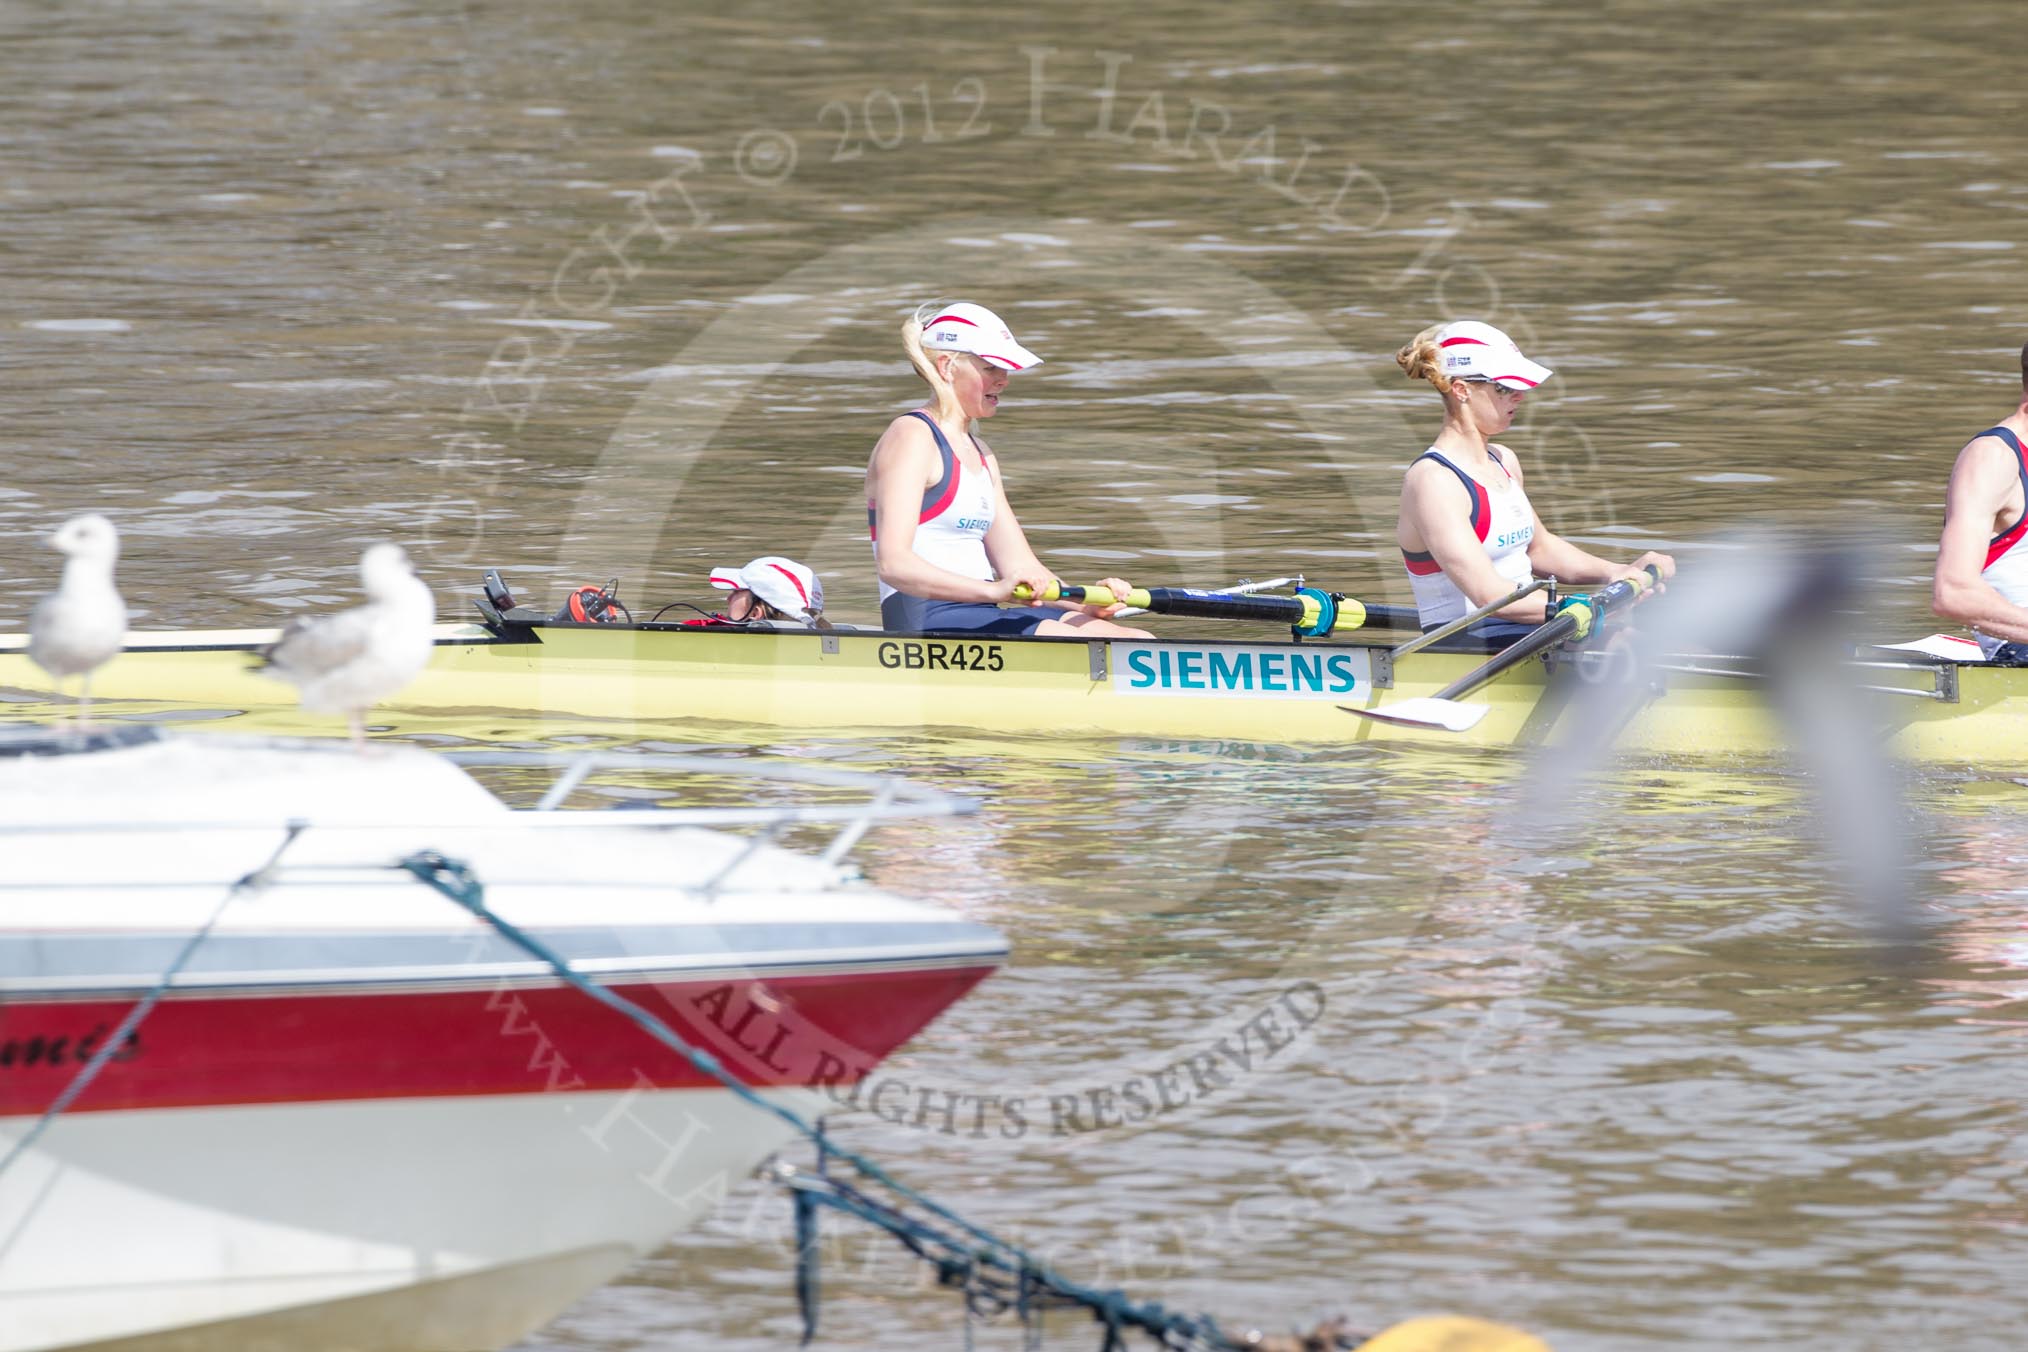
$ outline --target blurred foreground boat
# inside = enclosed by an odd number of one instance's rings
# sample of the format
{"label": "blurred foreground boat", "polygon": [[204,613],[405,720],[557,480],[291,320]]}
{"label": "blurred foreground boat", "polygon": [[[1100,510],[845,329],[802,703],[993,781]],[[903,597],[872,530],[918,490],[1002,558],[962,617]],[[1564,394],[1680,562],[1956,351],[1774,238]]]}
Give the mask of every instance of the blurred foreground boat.
{"label": "blurred foreground boat", "polygon": [[[578,971],[649,1009],[768,1098],[816,1112],[820,1086],[861,1075],[997,967],[1006,945],[992,930],[861,885],[839,857],[875,821],[962,811],[961,800],[870,777],[663,757],[631,758],[630,785],[651,785],[650,771],[742,773],[748,796],[788,786],[817,805],[594,812],[553,810],[568,781],[533,811],[513,811],[450,761],[421,750],[213,738],[169,740],[126,726],[86,738],[17,736],[0,745],[0,846],[7,853],[0,963],[0,1349],[483,1349],[514,1341],[696,1219],[791,1134],[421,881],[401,863],[425,851],[459,858],[484,882],[490,909],[564,955]],[[831,822],[839,832],[821,858],[789,853],[766,839],[796,822]],[[160,1000],[127,1037],[120,1022],[154,996]],[[81,1069],[101,1068],[72,1103]]]}

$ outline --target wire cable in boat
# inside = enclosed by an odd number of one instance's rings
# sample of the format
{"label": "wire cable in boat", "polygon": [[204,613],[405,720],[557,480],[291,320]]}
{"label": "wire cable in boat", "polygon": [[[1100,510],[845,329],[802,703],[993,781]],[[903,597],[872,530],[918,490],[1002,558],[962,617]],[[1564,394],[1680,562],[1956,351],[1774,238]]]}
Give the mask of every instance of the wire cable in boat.
{"label": "wire cable in boat", "polygon": [[[1545,1344],[1519,1330],[1470,1318],[1439,1316],[1408,1321],[1369,1339],[1334,1319],[1303,1335],[1226,1334],[1210,1317],[1168,1310],[1158,1303],[1137,1301],[1118,1288],[1100,1289],[1076,1282],[1021,1248],[898,1181],[866,1156],[837,1145],[817,1123],[762,1097],[726,1070],[713,1054],[690,1045],[653,1013],[584,977],[554,950],[486,907],[483,884],[467,864],[424,850],[398,861],[400,866],[551,969],[564,983],[624,1017],[738,1098],[784,1122],[816,1148],[815,1172],[778,1164],[769,1176],[792,1193],[796,1236],[796,1290],[806,1346],[816,1334],[819,1304],[817,1210],[825,1206],[880,1228],[934,1269],[939,1284],[961,1291],[969,1323],[1013,1310],[1024,1325],[1029,1345],[1039,1346],[1040,1322],[1047,1309],[1083,1308],[1103,1327],[1102,1352],[1125,1352],[1130,1333],[1142,1333],[1169,1352],[1335,1352],[1344,1348],[1373,1352],[1549,1352]],[[857,1178],[833,1171],[833,1161],[849,1166]]]}
{"label": "wire cable in boat", "polygon": [[[624,1017],[746,1103],[783,1121],[818,1148],[818,1174],[789,1173],[783,1179],[796,1197],[798,1289],[807,1343],[817,1330],[815,1210],[819,1205],[854,1215],[886,1231],[935,1268],[940,1283],[968,1290],[968,1304],[981,1314],[1022,1304],[1085,1307],[1105,1328],[1105,1350],[1123,1349],[1125,1332],[1137,1329],[1176,1352],[1231,1352],[1261,1345],[1224,1334],[1210,1318],[1166,1310],[1158,1304],[1132,1301],[1123,1291],[1087,1287],[1053,1270],[1040,1259],[898,1181],[870,1159],[834,1143],[820,1126],[754,1092],[724,1068],[715,1055],[684,1042],[664,1021],[629,1000],[584,978],[561,955],[485,906],[483,885],[466,864],[428,850],[405,857],[400,865],[553,970],[562,981]],[[861,1178],[889,1191],[900,1204],[886,1201],[831,1173],[832,1160],[849,1165]]]}

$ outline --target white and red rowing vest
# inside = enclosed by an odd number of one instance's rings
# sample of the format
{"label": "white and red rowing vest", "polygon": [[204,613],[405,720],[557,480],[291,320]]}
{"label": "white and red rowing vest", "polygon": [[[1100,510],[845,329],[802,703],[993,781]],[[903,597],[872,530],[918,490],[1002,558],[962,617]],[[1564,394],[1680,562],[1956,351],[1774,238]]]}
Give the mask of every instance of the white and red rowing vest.
{"label": "white and red rowing vest", "polygon": [[[995,518],[996,496],[990,474],[983,468],[984,452],[973,438],[973,445],[980,450],[982,469],[967,473],[938,424],[928,415],[918,410],[906,415],[921,419],[932,431],[939,455],[941,474],[924,492],[913,544],[914,552],[926,561],[961,576],[989,582],[995,577],[983,541]],[[877,511],[875,502],[868,501],[869,540],[877,540]],[[897,591],[883,581],[878,585],[882,602]]]}
{"label": "white and red rowing vest", "polygon": [[[1991,539],[1982,576],[2001,596],[2016,605],[2028,607],[2028,548],[2021,543],[2028,534],[2028,457],[2019,438],[2008,427],[1996,426],[1974,437],[1999,437],[2013,450],[2024,493],[2024,514],[2014,524]],[[1989,659],[2007,641],[1975,632],[1982,651]]]}
{"label": "white and red rowing vest", "polygon": [[[1534,533],[1534,513],[1524,491],[1506,467],[1498,448],[1488,448],[1505,481],[1489,487],[1431,446],[1418,460],[1431,458],[1456,474],[1471,496],[1471,526],[1498,574],[1518,589],[1532,578],[1527,552]],[[1422,628],[1428,629],[1458,618],[1476,608],[1428,552],[1402,550]]]}

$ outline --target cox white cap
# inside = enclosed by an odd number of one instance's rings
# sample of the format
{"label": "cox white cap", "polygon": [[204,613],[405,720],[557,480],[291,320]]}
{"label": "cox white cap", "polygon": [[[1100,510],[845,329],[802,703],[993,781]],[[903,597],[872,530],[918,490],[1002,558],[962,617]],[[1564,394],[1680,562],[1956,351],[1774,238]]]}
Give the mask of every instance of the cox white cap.
{"label": "cox white cap", "polygon": [[1510,389],[1533,389],[1553,374],[1550,369],[1526,358],[1511,339],[1501,330],[1479,321],[1461,320],[1445,325],[1436,335],[1441,370],[1446,376],[1456,379],[1494,381]]}
{"label": "cox white cap", "polygon": [[980,357],[1007,371],[1016,372],[1041,364],[1042,359],[1016,341],[1004,321],[985,307],[966,302],[954,302],[937,309],[924,323],[922,341],[925,348],[969,353]]}
{"label": "cox white cap", "polygon": [[710,573],[709,580],[714,587],[727,590],[746,589],[775,609],[800,620],[808,620],[823,610],[823,590],[813,571],[800,563],[780,556],[763,556],[740,568],[716,568]]}

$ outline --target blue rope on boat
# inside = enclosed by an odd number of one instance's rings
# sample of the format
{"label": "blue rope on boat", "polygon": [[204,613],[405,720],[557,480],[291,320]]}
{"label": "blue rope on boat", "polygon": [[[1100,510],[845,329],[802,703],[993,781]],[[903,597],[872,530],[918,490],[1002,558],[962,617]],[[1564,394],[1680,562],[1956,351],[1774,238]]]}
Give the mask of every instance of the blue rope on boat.
{"label": "blue rope on boat", "polygon": [[[748,1104],[783,1121],[816,1147],[818,1171],[814,1176],[785,1170],[779,1179],[793,1192],[797,1241],[796,1286],[806,1345],[816,1333],[819,1298],[816,1208],[828,1207],[881,1228],[935,1269],[939,1282],[965,1291],[968,1315],[992,1315],[1011,1309],[1038,1321],[1046,1308],[1084,1308],[1104,1327],[1103,1352],[1124,1352],[1129,1332],[1140,1331],[1174,1352],[1239,1352],[1250,1345],[1226,1336],[1209,1317],[1172,1312],[1153,1302],[1136,1302],[1119,1289],[1097,1289],[1074,1282],[1034,1256],[893,1178],[871,1159],[833,1143],[819,1125],[759,1095],[724,1069],[716,1057],[683,1041],[661,1018],[579,974],[562,956],[486,907],[483,885],[467,864],[424,850],[400,860],[400,867],[459,905],[556,973],[563,982],[622,1016]],[[899,1204],[877,1197],[829,1170],[836,1159],[898,1198]],[[933,1220],[909,1212],[905,1207],[928,1213]]]}

